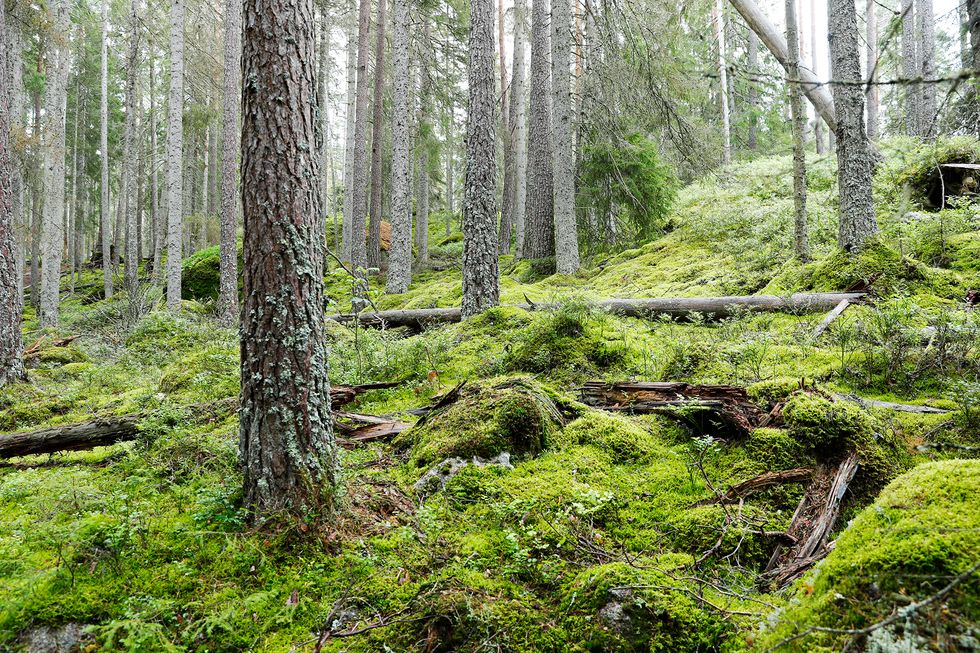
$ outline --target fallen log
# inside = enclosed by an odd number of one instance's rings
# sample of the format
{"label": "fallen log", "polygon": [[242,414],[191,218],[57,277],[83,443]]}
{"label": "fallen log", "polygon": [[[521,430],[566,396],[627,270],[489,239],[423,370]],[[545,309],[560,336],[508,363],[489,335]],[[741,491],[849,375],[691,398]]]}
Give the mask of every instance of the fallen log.
{"label": "fallen log", "polygon": [[864,408],[870,407],[909,413],[922,414],[945,414],[950,412],[949,410],[936,408],[928,406],[906,404],[868,399],[862,398],[855,395],[838,393],[833,396],[838,399],[852,402],[857,404]]}
{"label": "fallen log", "polygon": [[[744,312],[775,312],[808,313],[827,311],[837,306],[844,300],[855,301],[864,296],[863,292],[849,293],[820,293],[798,294],[787,297],[765,295],[677,298],[610,299],[596,302],[595,307],[613,314],[627,317],[648,318],[663,316],[681,319],[688,319],[697,314],[711,320],[719,320]],[[412,309],[327,315],[327,319],[344,324],[356,322],[364,327],[385,328],[407,327],[418,331],[436,325],[461,321],[461,309],[457,307],[447,308]],[[526,310],[554,310],[559,304],[534,304],[526,303],[512,306]]]}
{"label": "fallen log", "polygon": [[839,317],[850,305],[850,299],[844,299],[831,311],[825,317],[814,329],[812,333],[812,338],[816,339],[820,337],[837,317]]}
{"label": "fallen log", "polygon": [[763,489],[777,485],[789,483],[799,483],[811,477],[813,470],[809,468],[796,468],[775,472],[766,472],[729,488],[726,492],[718,496],[696,502],[695,507],[716,504],[723,504],[734,503],[751,495]]}
{"label": "fallen log", "polygon": [[746,435],[761,423],[768,414],[749,399],[745,388],[727,385],[702,385],[679,382],[630,382],[608,383],[600,381],[592,381],[584,384],[579,390],[583,403],[606,410],[627,412],[636,414],[651,413],[665,413],[683,420],[699,432],[717,424],[705,424],[703,419],[706,413],[712,421],[716,420],[724,427],[738,435]]}

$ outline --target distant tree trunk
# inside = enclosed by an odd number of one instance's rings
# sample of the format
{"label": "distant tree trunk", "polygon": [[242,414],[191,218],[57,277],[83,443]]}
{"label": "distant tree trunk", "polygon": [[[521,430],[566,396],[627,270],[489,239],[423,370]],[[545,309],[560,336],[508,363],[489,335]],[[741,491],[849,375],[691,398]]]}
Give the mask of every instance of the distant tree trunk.
{"label": "distant tree trunk", "polygon": [[394,85],[392,119],[392,170],[391,235],[387,281],[387,292],[396,294],[406,292],[411,281],[412,235],[410,157],[409,50],[409,0],[394,0],[394,19],[392,48]]}
{"label": "distant tree trunk", "polygon": [[[316,240],[318,159],[316,148],[315,10],[313,0],[247,0],[244,5],[244,86],[243,123],[244,309],[241,335],[242,369],[240,452],[244,470],[244,502],[254,522],[287,515],[296,520],[329,520],[334,514],[339,473],[337,449],[331,425],[327,351],[323,330],[322,244]],[[283,75],[291,82],[284,88]]]}
{"label": "distant tree trunk", "polygon": [[167,308],[173,311],[180,310],[181,301],[182,216],[183,200],[183,96],[184,0],[173,0],[171,16],[171,72],[168,113],[167,158],[168,213],[167,230]]}
{"label": "distant tree trunk", "polygon": [[429,141],[431,130],[429,108],[431,97],[431,56],[432,49],[429,22],[427,16],[423,16],[423,34],[418,66],[420,78],[419,103],[419,112],[417,126],[418,160],[414,169],[417,177],[415,222],[416,268],[421,269],[428,265],[429,253],[428,249],[430,202],[429,173]]}
{"label": "distant tree trunk", "polygon": [[499,250],[501,254],[509,254],[510,250],[513,227],[513,189],[514,181],[513,148],[513,140],[508,111],[508,99],[510,95],[507,80],[507,69],[505,47],[505,10],[503,0],[498,0],[497,20],[500,78],[500,112],[501,134],[503,157],[503,187],[501,196],[500,227],[498,232]]}
{"label": "distant tree trunk", "polygon": [[237,249],[236,237],[241,200],[239,190],[239,156],[241,148],[241,112],[240,105],[242,89],[241,77],[242,45],[242,0],[227,0],[225,5],[223,106],[222,111],[221,204],[219,247],[219,293],[217,305],[218,320],[223,326],[230,327],[237,323],[239,315]]}
{"label": "distant tree trunk", "polygon": [[[969,1],[960,2],[959,9],[959,14],[960,28],[959,32],[960,40],[960,64],[962,71],[970,70],[973,66],[973,58],[970,43],[970,34]],[[976,0],[971,1],[976,5]]]}
{"label": "distant tree trunk", "polygon": [[6,4],[0,1],[0,40],[4,45],[0,50],[0,140],[0,387],[23,379],[21,322],[22,316],[22,295],[19,291],[19,273],[16,267],[17,238],[14,217],[14,190],[12,182],[15,164],[10,150],[10,133],[13,119],[20,119],[11,115],[12,93],[19,93],[19,86],[15,86],[17,73],[8,78],[9,66],[20,66],[19,49],[15,49],[12,57],[8,46],[12,39],[20,39],[11,33],[15,28],[7,24]]}
{"label": "distant tree trunk", "polygon": [[915,33],[915,14],[913,0],[902,0],[901,7],[902,35],[901,39],[902,51],[903,76],[906,81],[905,86],[904,111],[907,136],[916,136],[920,134],[918,121],[920,114],[920,87],[914,81],[918,75],[918,63]]}
{"label": "distant tree trunk", "polygon": [[[11,152],[11,163],[12,221],[13,247],[15,263],[16,291],[20,309],[22,308],[24,289],[24,279],[23,274],[26,261],[26,243],[28,228],[25,207],[25,158],[22,153],[15,157],[15,152]],[[26,133],[25,114],[25,91],[23,81],[23,37],[18,29],[8,26],[6,30],[7,40],[10,44],[9,53],[11,69],[11,80],[8,100],[10,108],[9,127],[15,126]]]}
{"label": "distant tree trunk", "polygon": [[78,192],[79,188],[79,161],[81,148],[79,142],[79,132],[80,114],[83,109],[81,90],[80,76],[76,76],[75,85],[75,100],[73,125],[72,154],[72,169],[71,173],[72,185],[72,195],[68,212],[68,222],[65,234],[65,243],[69,266],[69,293],[74,294],[76,261],[74,255],[73,241],[75,230],[75,226],[79,221],[79,214],[80,201]]}
{"label": "distant tree trunk", "polygon": [[103,0],[102,9],[101,65],[100,144],[101,183],[100,188],[100,237],[105,298],[111,298],[113,294],[113,272],[111,268],[111,261],[112,249],[110,240],[111,236],[109,182],[108,118],[108,12],[109,0]]}
{"label": "distant tree trunk", "polygon": [[125,220],[125,245],[126,249],[125,270],[125,286],[130,302],[134,301],[138,285],[138,270],[139,260],[137,250],[136,234],[137,184],[136,179],[138,150],[136,146],[137,93],[138,83],[140,1],[132,0],[131,5],[129,53],[127,58],[126,115],[124,131],[123,174],[120,192],[123,196],[123,201]]}
{"label": "distant tree trunk", "polygon": [[57,327],[59,320],[60,280],[64,248],[65,174],[66,154],[66,111],[69,64],[69,42],[70,18],[68,0],[48,0],[48,18],[57,38],[52,40],[45,94],[45,128],[42,134],[44,138],[44,191],[45,195],[41,239],[42,259],[40,305],[40,322],[42,327]]}
{"label": "distant tree trunk", "polygon": [[154,49],[150,39],[149,84],[150,154],[149,156],[151,195],[150,206],[151,212],[152,246],[152,266],[154,283],[162,278],[161,272],[163,244],[165,237],[165,222],[160,214],[159,197],[158,148],[157,142],[158,128],[156,106],[155,63],[153,55]]}
{"label": "distant tree trunk", "polygon": [[936,134],[935,123],[937,108],[936,88],[935,83],[930,81],[936,78],[935,22],[933,8],[933,0],[916,0],[916,10],[918,15],[919,29],[919,39],[918,56],[920,68],[919,75],[924,80],[921,86],[920,110],[919,125],[920,135],[925,138],[933,138]]}
{"label": "distant tree trunk", "polygon": [[719,78],[719,87],[720,107],[722,123],[723,153],[722,163],[727,164],[731,162],[731,137],[730,122],[726,54],[726,45],[724,25],[724,7],[723,0],[715,0],[711,11],[716,43],[718,48],[717,70]]}
{"label": "distant tree trunk", "polygon": [[530,80],[530,115],[528,129],[528,182],[527,187],[525,229],[522,257],[534,259],[549,257],[555,254],[552,135],[551,114],[551,87],[549,57],[550,53],[547,0],[532,0]]}
{"label": "distant tree trunk", "polygon": [[974,70],[980,72],[980,0],[966,0],[968,19],[968,29],[970,37],[971,49],[971,60]]}
{"label": "distant tree trunk", "polygon": [[367,114],[370,91],[367,69],[371,5],[369,0],[360,0],[359,9],[356,87],[355,122],[352,186],[354,194],[353,215],[351,226],[351,240],[350,261],[355,270],[365,269],[368,265],[365,234],[367,222],[368,193],[367,178],[367,154],[366,150],[367,130]]}
{"label": "distant tree trunk", "polygon": [[572,117],[573,101],[571,91],[571,0],[552,0],[551,28],[552,78],[553,187],[554,223],[557,273],[574,274],[579,268],[579,259],[575,203],[575,154],[573,138]]}
{"label": "distant tree trunk", "polygon": [[383,120],[384,62],[384,40],[387,0],[378,0],[377,25],[375,40],[375,62],[372,134],[371,185],[370,226],[367,249],[368,267],[379,268],[381,264],[380,245],[380,224],[382,220],[383,186],[382,154],[383,140]]}
{"label": "distant tree trunk", "polygon": [[758,146],[758,92],[756,75],[758,75],[758,37],[753,30],[748,29],[747,62],[749,79],[748,84],[748,97],[749,113],[747,145],[750,150],[756,150]]}
{"label": "distant tree trunk", "polygon": [[793,139],[794,230],[795,255],[802,261],[809,261],[810,255],[806,210],[807,195],[804,133],[806,121],[806,117],[799,80],[799,68],[800,52],[796,0],[786,0],[785,5],[786,33],[788,48],[788,61],[789,75],[788,86],[791,107]]}
{"label": "distant tree trunk", "polygon": [[871,153],[864,126],[864,95],[860,83],[861,77],[855,0],[831,0],[828,5],[829,40],[833,79],[832,85],[837,116],[838,180],[840,198],[838,243],[841,248],[849,252],[859,249],[870,236],[877,232],[871,185],[872,169]]}
{"label": "distant tree trunk", "polygon": [[[38,170],[33,177],[31,191],[31,197],[30,262],[31,279],[30,290],[30,299],[31,305],[38,309],[40,304],[40,238],[42,218],[43,178],[40,169],[43,164],[39,157],[36,162]],[[41,143],[41,93],[35,92],[33,105],[33,138],[36,143]],[[37,57],[37,72],[43,75],[43,57]]]}
{"label": "distant tree trunk", "polygon": [[445,148],[445,170],[446,212],[444,228],[444,233],[446,238],[450,236],[452,222],[455,217],[454,191],[454,180],[455,176],[454,163],[453,123],[455,119],[453,109],[452,99],[447,98],[446,112],[447,110],[446,123]]}
{"label": "distant tree trunk", "polygon": [[355,192],[353,180],[353,171],[355,140],[355,128],[357,73],[357,23],[354,10],[356,6],[352,3],[349,8],[351,15],[348,25],[347,34],[346,108],[346,114],[345,118],[346,126],[344,148],[344,176],[342,242],[340,257],[343,261],[351,261],[351,228],[354,212],[354,200]]}
{"label": "distant tree trunk", "polygon": [[876,84],[877,79],[878,53],[878,36],[876,10],[877,0],[866,0],[866,36],[867,48],[866,52],[868,89],[866,96],[867,102],[867,134],[869,139],[876,141],[879,137],[879,90]]}
{"label": "distant tree trunk", "polygon": [[330,141],[330,80],[332,76],[332,64],[330,55],[331,23],[328,7],[323,6],[320,11],[322,25],[319,50],[320,69],[318,82],[320,149],[319,147],[321,175],[319,183],[321,214],[317,223],[321,228],[321,237],[326,248],[325,218],[329,216],[334,226],[334,233],[336,237],[336,224],[331,205],[331,176],[334,168],[331,164]]}
{"label": "distant tree trunk", "polygon": [[525,237],[528,157],[527,156],[526,75],[526,0],[514,0],[514,40],[510,110],[511,141],[514,153],[513,158],[514,176],[512,210],[515,229],[515,254],[517,258],[523,257],[523,249]]}
{"label": "distant tree trunk", "polygon": [[497,205],[496,200],[496,100],[494,74],[494,0],[470,0],[469,62],[468,75],[469,102],[467,118],[465,195],[463,221],[463,243],[462,314],[464,318],[475,315],[499,303],[498,240],[496,230]]}
{"label": "distant tree trunk", "polygon": [[[811,67],[815,73],[817,70],[818,56],[816,44],[816,19],[817,17],[816,0],[810,0],[810,40],[813,45],[811,53]],[[819,112],[814,112],[814,132],[815,150],[816,154],[821,155],[825,154],[826,150],[826,146],[824,136],[824,128],[825,124]]]}

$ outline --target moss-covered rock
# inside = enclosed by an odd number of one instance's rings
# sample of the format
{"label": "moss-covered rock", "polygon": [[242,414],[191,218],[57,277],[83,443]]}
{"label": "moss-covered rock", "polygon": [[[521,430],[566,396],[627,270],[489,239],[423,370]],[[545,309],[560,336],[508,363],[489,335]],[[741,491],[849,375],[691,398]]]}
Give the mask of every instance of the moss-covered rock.
{"label": "moss-covered rock", "polygon": [[[776,612],[768,621],[776,626],[755,638],[755,648],[763,651],[812,626],[856,630],[876,623],[913,602],[933,595],[980,560],[980,513],[977,509],[977,498],[980,494],[980,461],[954,460],[923,464],[893,481],[872,506],[864,509],[839,538],[828,558],[798,584],[796,598],[787,609]],[[966,643],[976,637],[975,625],[980,619],[980,577],[973,575],[940,601],[909,614],[873,637],[878,642],[892,640],[895,647],[860,650],[972,650]],[[842,650],[852,637],[846,634],[818,632],[782,645],[778,650],[831,652]],[[859,637],[858,648],[865,642]]]}
{"label": "moss-covered rock", "polygon": [[[183,299],[202,300],[216,300],[218,296],[220,287],[220,247],[216,245],[199,251],[184,259],[181,264],[181,294]],[[237,245],[238,269],[242,269],[241,255],[242,257],[241,241]]]}
{"label": "moss-covered rock", "polygon": [[872,428],[871,420],[867,413],[856,404],[844,401],[837,401],[817,394],[800,393],[793,396],[787,403],[783,410],[784,420],[792,435],[800,442],[813,449],[823,451],[840,451],[860,440],[864,440]]}

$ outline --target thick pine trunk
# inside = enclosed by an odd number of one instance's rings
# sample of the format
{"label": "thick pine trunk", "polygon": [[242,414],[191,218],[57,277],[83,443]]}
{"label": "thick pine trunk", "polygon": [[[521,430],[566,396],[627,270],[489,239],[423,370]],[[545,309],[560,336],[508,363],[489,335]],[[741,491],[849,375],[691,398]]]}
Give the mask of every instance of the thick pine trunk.
{"label": "thick pine trunk", "polygon": [[788,90],[789,90],[792,119],[793,149],[794,224],[794,247],[797,258],[804,262],[809,260],[810,254],[807,225],[806,207],[807,195],[806,180],[805,147],[804,138],[805,134],[806,116],[799,84],[799,68],[800,54],[798,24],[796,9],[796,0],[785,0],[786,35],[788,46],[787,64],[789,76]]}
{"label": "thick pine trunk", "polygon": [[872,196],[872,163],[870,146],[866,136],[864,118],[864,98],[858,46],[858,30],[854,0],[831,0],[828,6],[830,54],[832,63],[834,103],[837,114],[836,144],[838,149],[838,180],[840,197],[838,242],[840,247],[850,252],[860,248],[868,237],[878,231]]}
{"label": "thick pine trunk", "polygon": [[136,182],[138,150],[136,143],[137,133],[137,101],[139,50],[139,14],[140,4],[139,0],[132,0],[131,4],[129,53],[127,58],[126,115],[124,130],[123,174],[121,184],[121,192],[123,196],[125,227],[125,272],[124,283],[130,302],[135,300],[138,283],[138,272],[139,258],[138,254],[136,217],[137,209],[137,180]]}
{"label": "thick pine trunk", "polygon": [[180,310],[181,294],[182,226],[183,192],[183,99],[184,65],[183,59],[184,41],[184,0],[173,0],[171,15],[171,72],[168,113],[167,152],[167,183],[168,205],[167,234],[167,308],[173,311]]}
{"label": "thick pine trunk", "polygon": [[244,499],[255,520],[287,514],[297,519],[329,520],[335,508],[339,469],[336,446],[331,426],[326,344],[323,333],[322,243],[317,241],[315,221],[319,214],[317,181],[319,172],[316,139],[315,9],[313,0],[247,0],[244,6],[243,89],[243,126],[242,135],[244,243],[244,305],[241,335],[242,371],[240,451],[244,470]]}
{"label": "thick pine trunk", "polygon": [[877,0],[867,0],[865,12],[866,18],[866,53],[868,90],[866,94],[867,110],[867,137],[875,142],[879,136],[879,90],[876,84],[877,79],[878,55],[878,34],[876,10]]}
{"label": "thick pine trunk", "polygon": [[370,92],[369,79],[367,73],[371,4],[370,0],[360,0],[358,26],[358,45],[356,63],[356,95],[352,185],[354,194],[353,211],[353,218],[351,222],[351,238],[350,261],[354,269],[359,271],[367,267],[366,231],[368,202],[367,169],[367,115]]}
{"label": "thick pine trunk", "polygon": [[42,261],[40,303],[40,322],[43,327],[57,327],[59,320],[60,280],[64,249],[64,214],[65,208],[66,118],[67,88],[70,56],[68,36],[70,28],[69,6],[67,0],[50,0],[48,4],[48,16],[51,26],[58,38],[52,39],[49,54],[48,74],[46,78],[43,140],[44,162],[44,190],[45,196],[41,236]]}
{"label": "thick pine trunk", "polygon": [[918,49],[919,75],[924,81],[921,86],[919,125],[920,135],[925,138],[933,138],[936,134],[936,127],[935,122],[937,110],[936,84],[930,81],[937,77],[936,68],[935,23],[933,7],[933,0],[916,0],[916,8],[919,27],[919,45]]}
{"label": "thick pine trunk", "polygon": [[552,0],[551,37],[553,99],[552,103],[553,163],[553,194],[556,265],[557,272],[563,274],[574,274],[579,268],[579,258],[575,204],[575,157],[572,122],[573,101],[571,91],[571,0]]}
{"label": "thick pine trunk", "polygon": [[553,256],[555,251],[551,101],[551,85],[549,59],[550,50],[548,26],[548,0],[532,0],[530,78],[530,112],[528,128],[528,162],[525,228],[522,253],[523,258],[535,259]]}
{"label": "thick pine trunk", "polygon": [[222,115],[221,188],[221,204],[219,250],[219,292],[217,308],[219,322],[225,326],[231,326],[237,323],[239,315],[238,298],[238,275],[236,238],[240,205],[238,161],[241,147],[241,133],[240,129],[242,4],[240,0],[227,0],[225,7],[224,62],[224,90]]}
{"label": "thick pine trunk", "polygon": [[391,239],[389,253],[389,264],[386,289],[390,293],[406,293],[411,281],[412,234],[410,159],[410,116],[409,87],[411,80],[409,72],[409,0],[394,0],[394,17],[392,50],[394,84],[392,122],[392,163]]}
{"label": "thick pine trunk", "polygon": [[375,60],[373,106],[372,141],[370,225],[367,248],[368,267],[381,268],[380,225],[382,220],[383,186],[382,154],[383,142],[383,109],[384,77],[385,66],[384,61],[384,40],[387,0],[378,0],[377,19],[377,27],[375,37]]}
{"label": "thick pine trunk", "polygon": [[468,79],[469,95],[467,121],[465,191],[463,222],[463,240],[462,317],[469,317],[498,304],[499,296],[498,242],[496,230],[497,203],[496,164],[496,99],[494,73],[494,0],[471,0]]}

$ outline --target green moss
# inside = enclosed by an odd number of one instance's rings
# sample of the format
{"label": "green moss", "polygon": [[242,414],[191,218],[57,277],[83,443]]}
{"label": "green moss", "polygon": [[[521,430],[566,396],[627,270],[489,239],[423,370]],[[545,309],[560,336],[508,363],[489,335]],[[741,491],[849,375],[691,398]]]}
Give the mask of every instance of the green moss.
{"label": "green moss", "polygon": [[734,465],[742,470],[755,474],[772,471],[811,466],[813,462],[813,456],[807,443],[784,429],[766,428],[758,428],[753,431],[740,447],[733,447],[732,450],[737,453],[738,462]]}
{"label": "green moss", "polygon": [[799,393],[789,400],[783,410],[783,416],[790,433],[802,443],[813,449],[821,451],[840,451],[860,440],[866,439],[865,435],[872,431],[872,423],[867,413],[856,404],[844,401],[836,401],[816,394]]}
{"label": "green moss", "polygon": [[800,389],[802,379],[782,377],[778,378],[762,381],[749,385],[746,389],[749,397],[752,401],[762,406],[771,406],[781,401],[785,400],[796,391]]}
{"label": "green moss", "polygon": [[658,454],[663,455],[664,447],[650,431],[623,417],[599,411],[590,411],[583,416],[571,422],[561,431],[560,438],[563,445],[576,444],[595,446],[611,454],[616,462],[632,461],[646,461]]}
{"label": "green moss", "polygon": [[192,402],[200,402],[234,396],[238,393],[239,385],[238,350],[226,347],[209,347],[193,352],[181,357],[165,368],[159,384],[160,392],[169,395],[178,395]]}
{"label": "green moss", "polygon": [[[202,300],[217,300],[220,288],[220,247],[216,245],[199,251],[184,259],[181,264],[181,294],[183,299]],[[241,249],[241,241],[237,245],[238,269],[242,270]]]}
{"label": "green moss", "polygon": [[[807,628],[817,626],[841,629],[860,629],[880,621],[902,607],[936,593],[953,578],[976,563],[980,546],[977,534],[980,530],[980,514],[976,509],[976,497],[980,495],[980,462],[959,460],[924,464],[893,481],[871,507],[864,509],[839,538],[829,557],[798,585],[797,597],[790,607],[770,617],[776,628],[764,632],[756,641],[756,648],[761,651]],[[899,640],[912,633],[927,640],[954,642],[959,634],[965,635],[980,618],[980,602],[976,601],[980,580],[974,575],[941,601],[912,615],[910,620],[901,619],[886,631]],[[851,638],[844,634],[816,633],[784,645],[780,650],[805,651],[839,651]],[[916,650],[908,640],[903,647],[891,650]]]}
{"label": "green moss", "polygon": [[980,231],[973,231],[951,237],[948,242],[950,252],[951,266],[955,269],[966,272],[980,273]]}

